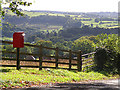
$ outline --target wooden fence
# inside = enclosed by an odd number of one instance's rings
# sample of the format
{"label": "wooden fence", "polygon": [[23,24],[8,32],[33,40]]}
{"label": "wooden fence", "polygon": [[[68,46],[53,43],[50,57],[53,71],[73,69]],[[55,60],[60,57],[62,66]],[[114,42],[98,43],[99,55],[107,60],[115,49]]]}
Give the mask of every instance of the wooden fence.
{"label": "wooden fence", "polygon": [[[39,70],[42,70],[42,68],[59,68],[58,65],[61,64],[65,64],[69,65],[69,68],[61,68],[61,69],[76,70],[81,71],[82,69],[82,64],[81,51],[75,52],[76,51],[66,50],[62,50],[58,48],[45,47],[41,45],[23,44],[25,45],[23,46],[34,47],[39,49],[39,53],[37,54],[22,52],[19,51],[21,50],[16,49],[16,52],[8,51],[2,51],[2,53],[7,54],[16,54],[16,58],[2,57],[3,62],[4,60],[17,61],[17,64],[15,65],[3,65],[3,64],[0,66],[5,67],[16,67],[18,71],[21,67],[28,67],[35,68],[39,68]],[[19,55],[27,55],[38,56],[39,58],[39,60],[27,60],[18,58],[21,56]],[[33,62],[39,62],[39,66],[33,66],[31,65],[32,66],[28,65],[30,66],[24,65],[20,65],[21,60],[22,61]],[[54,50],[55,52],[55,56],[44,55],[43,53],[43,49]],[[63,57],[59,56],[59,52],[67,52],[69,53],[69,57]],[[42,66],[43,62],[48,63],[55,63],[55,67],[43,66],[43,64]],[[50,61],[52,60],[46,61],[44,61],[43,58],[44,57],[54,58],[56,60],[54,61]],[[12,42],[8,41],[2,41],[3,44],[13,44]],[[69,60],[69,61],[68,63],[64,62],[59,62],[59,59]],[[77,58],[78,59],[73,59],[72,56],[72,54],[76,54]],[[78,67],[75,69],[71,67],[73,65]],[[76,61],[78,63],[72,63],[72,60]],[[17,54],[18,53],[20,54]]]}
{"label": "wooden fence", "polygon": [[92,53],[83,54],[82,57],[82,71],[84,71],[92,69],[94,66],[94,54],[97,52],[90,52]]}
{"label": "wooden fence", "polygon": [[[16,67],[18,71],[21,67],[39,68],[39,70],[42,70],[42,68],[47,68],[62,69],[73,70],[84,71],[88,69],[90,68],[88,67],[90,67],[95,63],[93,62],[94,54],[95,52],[90,53],[82,55],[81,52],[82,51],[79,51],[75,52],[77,51],[67,50],[62,50],[58,48],[44,47],[46,46],[38,45],[28,44],[24,44],[24,46],[33,47],[39,49],[39,53],[36,54],[32,53],[24,52],[20,52],[20,49],[16,49],[16,51],[2,51],[2,53],[7,54],[13,54],[17,57],[13,58],[5,57],[3,55],[2,60],[3,61],[16,61],[16,65],[9,65],[3,64],[5,65],[1,64],[0,66],[5,67]],[[39,60],[32,60],[20,59],[20,55],[30,55],[39,57]],[[44,55],[43,53],[43,49],[52,50],[56,51],[55,52],[55,56],[48,55]],[[35,66],[37,65],[32,66],[34,65],[20,65],[21,62],[24,62],[22,61],[27,62],[32,62],[39,63],[39,65]],[[59,52],[65,52],[69,53],[69,56],[67,57],[61,57],[59,54]],[[53,67],[47,66],[43,66],[43,63],[53,63],[56,65]],[[12,42],[8,41],[2,41],[3,44],[13,44]],[[67,65],[68,65],[68,68],[61,67],[57,67],[60,65],[58,64]],[[42,59],[44,58],[42,57],[53,58],[55,59],[53,60],[48,59],[47,61]],[[73,54],[76,55],[76,58],[73,57]],[[72,66],[76,66],[76,68],[72,68]],[[62,58],[64,62],[60,62],[62,61]],[[68,60],[68,62],[65,61]]]}

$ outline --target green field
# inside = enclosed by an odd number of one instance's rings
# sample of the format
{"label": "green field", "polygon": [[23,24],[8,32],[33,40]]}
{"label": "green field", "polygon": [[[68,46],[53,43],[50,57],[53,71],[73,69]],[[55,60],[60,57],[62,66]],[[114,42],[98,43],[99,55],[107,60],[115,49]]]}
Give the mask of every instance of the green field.
{"label": "green field", "polygon": [[92,23],[94,28],[95,27],[98,26],[96,27],[107,28],[117,28],[118,26],[118,22],[116,21],[101,21],[102,24],[101,25],[99,21],[98,23],[93,20],[95,19],[90,20],[92,21],[82,21],[83,24],[91,26]]}
{"label": "green field", "polygon": [[[95,19],[98,17],[90,18],[88,17],[90,16],[87,17],[83,15],[79,15],[67,14],[60,13],[48,12],[39,12],[25,11],[21,11],[26,15],[31,17],[29,18],[38,16],[42,15],[53,16],[60,16],[64,17],[68,16],[74,20],[81,20],[81,22],[85,25],[91,26],[92,23],[94,25],[92,27],[109,28],[117,28],[118,26],[118,22],[116,21],[103,21],[95,22]],[[8,15],[15,15],[15,14],[11,12],[12,11],[6,9]],[[117,18],[113,18],[111,19],[115,19]]]}

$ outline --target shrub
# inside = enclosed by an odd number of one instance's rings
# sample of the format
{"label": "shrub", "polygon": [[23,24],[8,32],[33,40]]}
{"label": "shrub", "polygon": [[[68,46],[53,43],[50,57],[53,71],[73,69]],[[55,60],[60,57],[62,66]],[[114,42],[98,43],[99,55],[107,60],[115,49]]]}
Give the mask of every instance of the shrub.
{"label": "shrub", "polygon": [[118,42],[118,36],[115,34],[108,34],[110,35],[104,34],[99,35],[97,36],[98,42],[93,46],[97,47],[95,56],[94,58],[97,70],[105,70],[109,72],[118,73],[120,72],[119,68],[120,68],[119,64],[120,56],[119,57],[120,53],[120,49],[118,45],[120,44],[120,42]]}

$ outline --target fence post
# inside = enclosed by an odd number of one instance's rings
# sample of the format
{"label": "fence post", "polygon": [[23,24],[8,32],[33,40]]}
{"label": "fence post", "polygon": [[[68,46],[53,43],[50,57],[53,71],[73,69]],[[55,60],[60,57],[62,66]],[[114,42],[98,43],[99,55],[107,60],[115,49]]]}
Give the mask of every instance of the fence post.
{"label": "fence post", "polygon": [[41,44],[39,50],[40,48],[39,52],[40,51],[39,55],[40,53],[39,58],[39,70],[42,70],[42,46]]}
{"label": "fence post", "polygon": [[19,58],[20,54],[19,56],[20,48],[17,48],[16,58],[17,60],[17,70],[21,69],[20,68],[20,62]]}
{"label": "fence post", "polygon": [[79,51],[77,56],[78,64],[77,66],[78,70],[78,71],[82,71],[82,58],[81,51]]}
{"label": "fence post", "polygon": [[59,48],[57,46],[55,55],[56,59],[56,70],[58,67],[58,56]]}
{"label": "fence post", "polygon": [[71,66],[72,54],[71,49],[69,52],[69,70],[71,70]]}

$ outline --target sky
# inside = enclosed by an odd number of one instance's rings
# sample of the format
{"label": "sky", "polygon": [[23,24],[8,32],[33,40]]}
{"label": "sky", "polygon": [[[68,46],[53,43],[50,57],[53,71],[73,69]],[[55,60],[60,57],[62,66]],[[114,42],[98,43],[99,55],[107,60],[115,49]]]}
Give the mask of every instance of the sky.
{"label": "sky", "polygon": [[118,12],[118,4],[119,0],[27,0],[25,1],[32,2],[32,5],[29,7],[22,7],[22,9],[27,10],[43,10],[58,11],[77,12]]}

